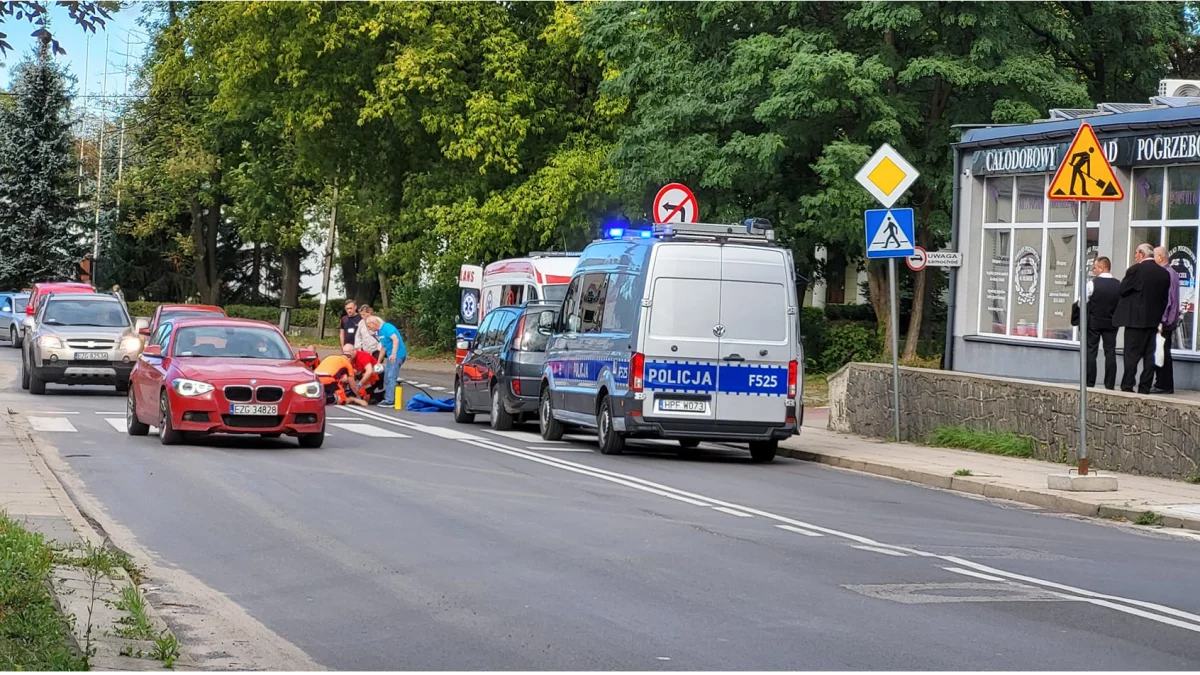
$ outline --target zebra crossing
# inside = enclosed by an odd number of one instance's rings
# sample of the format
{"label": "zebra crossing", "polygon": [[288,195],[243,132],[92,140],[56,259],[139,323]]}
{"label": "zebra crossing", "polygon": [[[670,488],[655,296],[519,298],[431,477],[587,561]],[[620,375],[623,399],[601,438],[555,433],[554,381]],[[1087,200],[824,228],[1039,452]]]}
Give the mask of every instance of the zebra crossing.
{"label": "zebra crossing", "polygon": [[[93,433],[99,430],[110,430],[123,435],[127,434],[125,412],[116,410],[110,411],[95,411],[91,413],[75,411],[46,411],[26,412],[24,416],[31,429],[36,432],[52,434],[62,434]],[[332,436],[340,432],[375,439],[409,439],[413,437],[381,425],[369,423],[361,417],[334,415],[329,415],[327,419],[327,436]],[[151,433],[157,433],[157,428],[152,426]],[[92,421],[96,418],[100,419],[97,424]]]}

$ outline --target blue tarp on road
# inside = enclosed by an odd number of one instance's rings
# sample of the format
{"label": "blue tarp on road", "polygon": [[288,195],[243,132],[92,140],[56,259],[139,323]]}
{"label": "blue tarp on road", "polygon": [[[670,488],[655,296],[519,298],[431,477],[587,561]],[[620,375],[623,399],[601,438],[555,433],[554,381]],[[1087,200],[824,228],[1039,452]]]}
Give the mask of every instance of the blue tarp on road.
{"label": "blue tarp on road", "polygon": [[453,411],[454,405],[454,397],[449,398],[435,399],[420,393],[413,396],[408,402],[406,406],[406,410],[417,412],[449,412]]}

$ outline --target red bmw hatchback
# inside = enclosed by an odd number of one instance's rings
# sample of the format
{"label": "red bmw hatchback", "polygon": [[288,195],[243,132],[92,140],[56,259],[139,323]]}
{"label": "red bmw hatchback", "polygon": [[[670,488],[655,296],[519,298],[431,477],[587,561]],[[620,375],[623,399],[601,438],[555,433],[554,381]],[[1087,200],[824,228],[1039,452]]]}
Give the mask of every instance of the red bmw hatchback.
{"label": "red bmw hatchback", "polygon": [[319,448],[325,437],[325,406],[323,386],[300,361],[309,354],[296,354],[276,326],[263,322],[219,317],[190,317],[164,321],[152,335],[132,371],[127,408],[127,428],[129,435],[147,435],[150,425],[159,427],[160,441],[166,445],[181,443],[185,433],[254,434],[270,438],[288,435],[297,437],[302,447]]}

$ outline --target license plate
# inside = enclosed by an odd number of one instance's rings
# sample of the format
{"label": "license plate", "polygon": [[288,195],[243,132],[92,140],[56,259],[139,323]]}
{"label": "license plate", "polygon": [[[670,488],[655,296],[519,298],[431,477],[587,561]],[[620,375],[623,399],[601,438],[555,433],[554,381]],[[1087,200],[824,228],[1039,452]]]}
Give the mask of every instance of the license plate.
{"label": "license plate", "polygon": [[83,361],[104,361],[108,360],[108,354],[105,352],[74,352],[74,360]]}
{"label": "license plate", "polygon": [[708,409],[708,401],[699,400],[658,399],[657,404],[659,410],[673,412],[707,413]]}
{"label": "license plate", "polygon": [[277,415],[278,405],[248,404],[230,404],[230,414],[235,415],[254,415],[273,416]]}

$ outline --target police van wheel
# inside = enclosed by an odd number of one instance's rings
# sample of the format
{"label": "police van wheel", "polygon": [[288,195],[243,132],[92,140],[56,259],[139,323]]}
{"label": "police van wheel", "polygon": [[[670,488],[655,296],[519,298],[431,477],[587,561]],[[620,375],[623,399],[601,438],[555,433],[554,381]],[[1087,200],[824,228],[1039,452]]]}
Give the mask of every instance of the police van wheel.
{"label": "police van wheel", "polygon": [[541,393],[539,405],[539,425],[542,438],[547,441],[559,441],[563,437],[564,429],[562,423],[553,418],[549,390],[544,388]]}
{"label": "police van wheel", "polygon": [[510,430],[513,426],[513,415],[504,409],[501,389],[497,386],[493,386],[491,400],[491,415],[490,424],[493,429],[499,431],[503,431]]}
{"label": "police van wheel", "polygon": [[754,462],[769,462],[773,460],[777,454],[778,444],[778,440],[770,440],[766,441],[754,441],[749,444],[751,457]]}
{"label": "police van wheel", "polygon": [[456,382],[455,387],[454,416],[455,423],[466,424],[470,424],[474,422],[475,416],[467,411],[465,398],[461,380]]}
{"label": "police van wheel", "polygon": [[606,396],[601,402],[599,412],[597,416],[597,430],[600,453],[607,455],[616,455],[622,453],[625,445],[624,438],[614,429],[611,405],[611,399]]}

